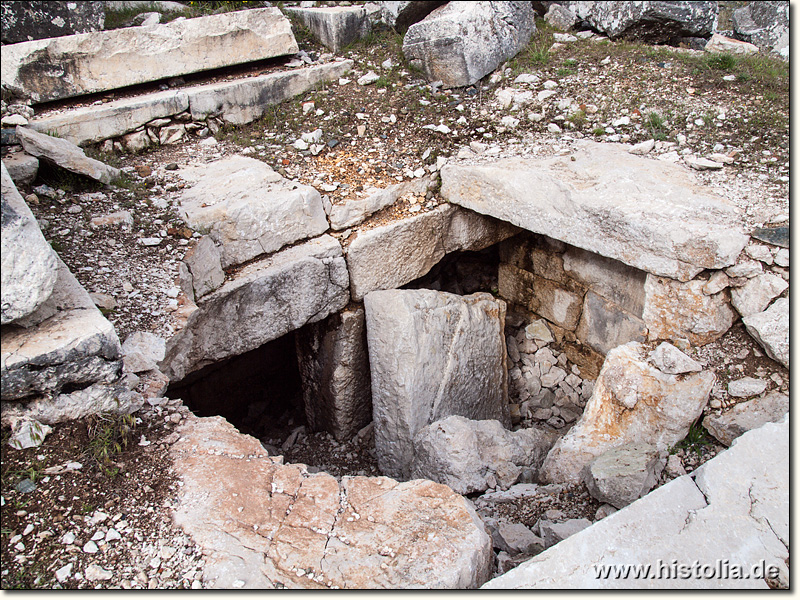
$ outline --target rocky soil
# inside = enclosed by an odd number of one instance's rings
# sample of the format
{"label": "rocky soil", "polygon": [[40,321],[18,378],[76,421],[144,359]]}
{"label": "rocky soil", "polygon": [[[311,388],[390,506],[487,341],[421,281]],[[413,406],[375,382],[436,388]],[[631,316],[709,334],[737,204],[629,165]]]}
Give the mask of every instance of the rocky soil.
{"label": "rocky soil", "polygon": [[[651,159],[675,161],[714,155],[725,163],[721,170],[697,171],[696,177],[738,206],[747,230],[769,224],[789,224],[789,81],[787,64],[763,57],[725,60],[688,50],[607,41],[593,37],[556,43],[554,32],[539,20],[539,32],[527,50],[473,87],[443,91],[404,66],[398,34],[382,33],[343,52],[355,61],[355,70],[344,78],[277,107],[256,123],[134,155],[110,156],[95,150],[95,156],[124,169],[126,186],[109,188],[44,167],[31,189],[21,189],[52,245],[115,326],[122,340],[138,329],[169,337],[176,328],[177,264],[200,234],[187,228],[176,209],[182,183],[174,171],[179,166],[203,164],[236,153],[261,159],[285,176],[316,187],[335,205],[366,190],[420,177],[459,156],[490,159],[522,152],[538,156],[566,153],[577,138],[633,144],[655,139]],[[167,449],[176,440],[171,431],[187,409],[172,401],[137,412],[135,422],[95,419],[56,426],[41,447],[25,450],[9,449],[6,428],[2,439],[2,588],[192,588],[201,586],[202,559],[168,515],[179,483],[168,468]],[[768,358],[738,322],[723,338],[691,354],[718,377],[707,412],[737,401],[727,395],[727,381],[749,376],[767,381],[767,388],[789,393],[789,371]],[[342,445],[326,434],[308,433],[296,426],[265,442],[283,453],[287,462],[302,462],[335,475],[377,473],[368,430]],[[597,518],[598,503],[582,488],[550,490],[534,502],[475,503],[481,515],[534,525],[541,517]],[[693,469],[722,449],[698,425],[676,451],[662,480]],[[369,228],[406,215],[431,210],[442,202],[435,192],[405,197],[358,227]],[[298,29],[298,40],[311,57],[321,57],[325,52]],[[120,223],[99,221],[99,217],[126,211]],[[372,70],[378,78],[363,86],[359,79]],[[335,234],[346,246],[354,231]],[[788,280],[788,267],[772,267]]]}

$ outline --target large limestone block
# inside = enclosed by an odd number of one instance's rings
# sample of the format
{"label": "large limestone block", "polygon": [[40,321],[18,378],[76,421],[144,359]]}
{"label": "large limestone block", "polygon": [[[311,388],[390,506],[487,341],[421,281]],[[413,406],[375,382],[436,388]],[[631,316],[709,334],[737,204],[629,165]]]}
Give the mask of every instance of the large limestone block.
{"label": "large limestone block", "polygon": [[636,342],[631,342],[609,352],[582,416],[573,428],[557,442],[546,458],[540,472],[540,479],[549,482],[578,482],[586,465],[608,450],[633,442],[649,443],[660,451],[667,450],[686,436],[692,423],[701,415],[716,377],[710,371],[681,375],[665,374],[650,364],[643,345]]}
{"label": "large limestone block", "polygon": [[243,263],[262,254],[269,254],[288,244],[324,233],[329,228],[320,195],[313,187],[292,182],[282,177],[262,161],[242,156],[233,156],[206,165],[185,168],[180,172],[181,176],[191,186],[184,190],[180,198],[181,213],[191,228],[208,234],[220,248],[223,267]]}
{"label": "large limestone block", "polygon": [[737,225],[737,209],[706,188],[695,183],[686,168],[632,155],[619,145],[581,141],[571,155],[541,159],[513,158],[482,165],[448,164],[441,169],[442,185],[441,194],[448,201],[514,224],[523,228],[617,260],[646,272],[686,281],[705,269],[719,269],[733,264],[749,239]]}
{"label": "large limestone block", "polygon": [[576,331],[577,338],[599,353],[605,355],[615,347],[633,341],[642,342],[646,340],[647,328],[642,320],[636,317],[614,303],[607,300],[590,289],[585,296],[579,324]]}
{"label": "large limestone block", "polygon": [[94,1],[73,2],[53,0],[44,1],[38,0],[26,1],[4,0],[0,17],[3,44],[14,44],[19,42],[64,36],[80,33],[96,32],[103,29],[105,18],[104,2]]}
{"label": "large limestone block", "polygon": [[[789,541],[789,416],[780,423],[771,423],[742,435],[731,449],[721,453],[694,472],[695,480],[688,476],[679,477],[520,566],[487,583],[484,587],[490,589],[628,588],[739,589],[744,588],[765,589],[764,568],[785,572]],[[632,567],[626,574],[614,569]],[[641,569],[639,577],[635,575],[635,569]]]}
{"label": "large limestone block", "polygon": [[548,279],[541,277],[509,264],[501,263],[498,272],[498,285],[500,296],[531,311],[568,330],[574,331],[578,324],[581,315],[583,300],[582,296],[570,291]]}
{"label": "large limestone block", "polygon": [[734,440],[747,431],[757,428],[769,422],[779,422],[789,411],[789,397],[774,390],[764,396],[736,404],[731,410],[718,414],[709,414],[703,420],[703,426],[709,433],[726,446],[730,446]]}
{"label": "large limestone block", "polygon": [[181,440],[171,447],[171,464],[183,482],[174,518],[205,554],[204,582],[207,588],[273,589],[279,586],[294,589],[453,589],[476,588],[489,578],[492,563],[491,540],[474,510],[464,498],[438,483],[420,480],[399,483],[389,478],[343,477],[341,482],[324,473],[310,474],[304,465],[284,465],[266,454],[257,439],[242,435],[220,417],[192,418],[180,427]]}
{"label": "large limestone block", "polygon": [[522,429],[514,432],[504,429],[500,422],[495,420],[471,420],[455,414],[423,427],[414,438],[414,456],[411,468],[411,477],[428,479],[445,485],[463,495],[496,487],[507,489],[515,483],[524,469],[531,469],[535,474],[558,435],[534,428]]}
{"label": "large limestone block", "polygon": [[442,81],[445,88],[471,85],[497,68],[500,64],[514,56],[527,45],[535,30],[534,13],[529,2],[472,2],[454,1],[436,9],[424,19],[409,28],[403,40],[403,53],[411,63],[418,62],[430,81]]}
{"label": "large limestone block", "polygon": [[94,382],[109,382],[116,378],[121,370],[121,346],[113,326],[95,306],[88,294],[59,258],[56,283],[49,298],[36,312],[22,320],[22,327],[4,326],[0,343],[2,350],[2,400],[11,400],[42,393],[57,394],[63,386],[90,384]]}
{"label": "large limestone block", "polygon": [[516,233],[517,229],[510,225],[449,205],[443,205],[429,212],[359,233],[347,250],[347,263],[350,274],[353,300],[359,301],[370,291],[397,288],[424,275],[448,253],[465,250],[480,250],[503,240]]}
{"label": "large limestone block", "polygon": [[751,3],[734,11],[732,17],[734,30],[738,38],[774,52],[786,59],[789,59],[789,5],[784,1],[769,0],[760,2]]}
{"label": "large limestone block", "polygon": [[727,290],[711,295],[706,295],[703,290],[706,282],[701,280],[695,280],[684,283],[676,280],[648,275],[645,285],[646,298],[643,316],[650,340],[672,340],[680,338],[688,339],[693,345],[705,345],[723,336],[731,326],[736,316],[728,301],[729,294]]}
{"label": "large limestone block", "polygon": [[39,133],[52,133],[77,145],[84,145],[98,142],[134,131],[152,120],[169,117],[188,110],[189,102],[187,94],[183,91],[168,90],[129,99],[122,99],[95,106],[95,105],[70,110],[63,113],[32,120],[28,126]]}
{"label": "large limestone block", "polygon": [[160,368],[173,381],[181,380],[189,373],[214,362],[252,350],[306,324],[315,322],[343,308],[349,301],[349,280],[340,245],[331,236],[322,236],[250,263],[221,287],[198,302],[198,309],[190,315],[184,328],[168,341],[166,356]]}
{"label": "large limestone block", "polygon": [[226,122],[238,125],[249,123],[263,116],[269,107],[304,93],[320,83],[337,79],[353,68],[353,60],[345,60],[305,68],[259,76],[237,81],[209,84],[186,89],[193,120],[203,120],[210,116],[217,116]]}
{"label": "large limestone block", "polygon": [[287,12],[298,17],[319,42],[336,53],[369,32],[370,24],[367,18],[367,11],[361,6],[332,6],[315,8],[287,7]]}
{"label": "large limestone block", "polygon": [[789,369],[790,343],[789,344],[790,323],[789,298],[778,298],[766,311],[743,318],[743,322],[748,332],[764,349],[769,357],[782,364],[785,368]]}
{"label": "large limestone block", "polygon": [[344,310],[323,320],[305,327],[297,332],[296,340],[299,370],[302,382],[306,418],[311,429],[315,431],[324,430],[330,432],[339,441],[348,440],[372,420],[372,412],[369,362],[367,348],[365,313],[361,306]]}
{"label": "large limestone block", "polygon": [[261,8],[173,21],[162,25],[127,28],[19,43],[3,48],[2,88],[39,102],[98,92],[181,75],[295,53],[299,50],[289,23],[278,8]]}
{"label": "large limestone block", "polygon": [[383,474],[408,479],[414,451],[414,438],[421,428],[447,416],[458,415],[476,420],[496,419],[508,426],[506,358],[504,331],[505,303],[483,292],[464,297],[430,290],[386,290],[369,293],[365,298],[369,360],[371,368],[374,433],[379,466]]}
{"label": "large limestone block", "polygon": [[15,131],[25,151],[29,154],[40,158],[44,158],[69,171],[92,178],[105,184],[110,184],[121,176],[121,170],[86,156],[83,150],[71,142],[34,131],[30,129],[18,126]]}
{"label": "large limestone block", "polygon": [[3,162],[1,176],[2,244],[2,267],[0,271],[2,278],[2,297],[1,324],[6,324],[29,315],[45,302],[52,292],[57,278],[57,256],[43,236],[34,216],[15,186],[6,167]]}

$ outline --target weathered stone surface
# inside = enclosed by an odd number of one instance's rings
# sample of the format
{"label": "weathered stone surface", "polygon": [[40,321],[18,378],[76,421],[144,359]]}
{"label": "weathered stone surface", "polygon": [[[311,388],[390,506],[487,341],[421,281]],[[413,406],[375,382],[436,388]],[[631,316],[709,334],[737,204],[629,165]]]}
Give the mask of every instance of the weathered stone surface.
{"label": "weathered stone surface", "polygon": [[471,420],[455,414],[427,425],[418,431],[413,442],[414,457],[411,466],[411,477],[428,479],[445,485],[463,495],[475,492],[482,492],[492,487],[507,489],[515,483],[525,467],[530,468],[535,474],[558,435],[534,428],[522,429],[514,432],[504,429],[500,422],[495,420]]}
{"label": "weathered stone surface", "polygon": [[334,52],[338,52],[351,43],[359,39],[370,30],[370,24],[367,18],[366,10],[360,6],[332,6],[330,7],[309,8],[287,7],[286,11],[298,17],[320,43]]}
{"label": "weathered stone surface", "polygon": [[[294,53],[298,50],[289,22],[276,7],[226,13],[176,21],[144,28],[127,28],[20,43],[4,48],[2,88],[37,102],[41,102],[124,87],[130,85]],[[136,64],[137,69],[124,68],[129,64]]]}
{"label": "weathered stone surface", "polygon": [[695,280],[684,283],[670,279],[648,275],[645,285],[646,297],[643,319],[648,329],[648,336],[650,340],[686,338],[694,345],[704,345],[721,337],[732,325],[735,315],[727,300],[728,294],[725,290],[715,295],[706,295],[703,290],[705,282],[701,280]]}
{"label": "weathered stone surface", "polygon": [[576,331],[577,338],[597,352],[604,355],[617,346],[633,341],[641,342],[646,340],[647,329],[643,321],[628,312],[614,303],[607,300],[590,289],[585,295],[579,324]]}
{"label": "weathered stone surface", "polygon": [[80,33],[96,32],[103,29],[105,20],[104,2],[95,1],[77,2],[28,0],[24,1],[3,0],[0,18],[3,44],[14,44],[20,42],[65,36]]}
{"label": "weathered stone surface", "polygon": [[238,81],[217,83],[193,87],[185,90],[188,96],[193,120],[203,120],[210,116],[217,116],[226,122],[238,125],[252,122],[265,114],[269,107],[303,93],[321,82],[337,79],[352,69],[353,60],[345,60],[284,72],[279,72]]}
{"label": "weathered stone surface", "polygon": [[[789,530],[789,426],[788,415],[781,423],[769,424],[743,435],[730,450],[721,453],[694,472],[695,482],[688,476],[679,477],[511,571],[487,583],[486,589],[634,588],[768,588],[763,577],[708,576],[690,567],[694,563],[712,566],[725,559],[749,576],[756,565],[780,566],[788,557]],[[648,577],[602,575],[596,570],[621,565],[649,566],[652,574]],[[667,576],[673,563],[686,569],[687,577]]]}
{"label": "weathered stone surface", "polygon": [[206,558],[204,585],[215,588],[271,589],[279,586],[295,589],[350,589],[475,588],[487,580],[491,572],[491,541],[475,511],[465,499],[442,485],[420,480],[398,483],[390,478],[343,477],[341,483],[325,473],[309,474],[304,465],[283,465],[268,456],[256,439],[241,434],[219,417],[200,419],[191,417],[180,428],[181,440],[171,447],[173,467],[183,481],[174,518],[201,548]]}
{"label": "weathered stone surface", "polygon": [[535,31],[534,14],[529,2],[511,2],[495,3],[482,2],[450,2],[432,12],[425,19],[409,27],[403,41],[403,53],[411,63],[418,62],[430,81],[442,81],[445,88],[471,85],[517,54],[526,45]]}
{"label": "weathered stone surface", "polygon": [[66,140],[39,133],[27,128],[17,127],[16,132],[25,151],[29,154],[40,158],[44,158],[69,171],[92,178],[106,184],[109,184],[120,177],[120,170],[86,156],[83,150],[74,144]]}
{"label": "weathered stone surface", "polygon": [[206,235],[201,237],[197,244],[185,254],[184,261],[191,275],[191,281],[195,298],[199,299],[218,288],[224,283],[225,275],[222,269],[221,257],[218,249],[211,236]]}
{"label": "weathered stone surface", "polygon": [[68,394],[61,394],[51,398],[45,397],[37,398],[29,402],[3,402],[2,407],[2,423],[11,423],[20,419],[32,419],[50,425],[83,418],[95,414],[107,413],[116,414],[130,414],[140,409],[143,405],[143,398],[139,393],[131,391],[123,383],[116,382],[112,383],[95,383],[88,387]]}
{"label": "weathered stone surface", "polygon": [[647,272],[687,281],[706,268],[718,269],[733,264],[749,238],[736,227],[728,224],[737,222],[736,209],[711,191],[694,183],[683,167],[631,155],[622,146],[584,141],[576,144],[577,150],[569,156],[541,159],[507,159],[484,165],[448,164],[441,169],[442,185],[441,194],[448,201],[614,259]]}
{"label": "weathered stone surface", "polygon": [[714,374],[708,371],[686,375],[672,375],[663,373],[647,362],[643,345],[632,341],[609,352],[581,418],[567,434],[556,442],[540,470],[540,479],[549,482],[576,482],[580,480],[582,469],[605,451],[633,442],[652,443],[659,451],[666,450],[685,437],[692,423],[701,415],[715,379]]}
{"label": "weathered stone surface", "polygon": [[655,367],[664,373],[675,375],[702,371],[702,365],[685,354],[671,344],[663,341],[649,356]]}
{"label": "weathered stone surface", "polygon": [[116,378],[121,369],[119,341],[113,327],[95,306],[88,294],[59,259],[56,282],[49,298],[37,311],[17,323],[23,326],[4,326],[2,333],[2,400],[17,399],[39,393],[57,393],[63,386],[88,384],[96,381],[109,382]]}
{"label": "weathered stone surface", "polygon": [[581,315],[583,299],[578,295],[567,290],[550,280],[536,275],[512,265],[501,263],[498,272],[498,286],[500,295],[510,301],[523,307],[568,330],[575,330]]}
{"label": "weathered stone surface", "polygon": [[184,328],[168,341],[166,356],[160,368],[173,381],[181,380],[187,374],[211,363],[252,350],[308,323],[313,323],[343,308],[349,301],[347,269],[338,242],[330,236],[323,236],[250,263],[220,288],[199,301],[197,309],[190,315]]}
{"label": "weathered stone surface", "polygon": [[448,253],[463,250],[480,250],[501,241],[517,232],[516,227],[449,205],[443,205],[429,212],[360,233],[347,249],[347,262],[351,280],[353,300],[359,301],[368,293],[375,290],[397,288],[424,275]]}
{"label": "weathered stone surface", "polygon": [[544,16],[544,20],[553,27],[562,31],[569,31],[576,23],[578,19],[570,10],[554,2],[552,2],[548,8],[546,13]]}
{"label": "weathered stone surface", "polygon": [[763,273],[748,280],[744,286],[731,290],[731,302],[742,317],[747,317],[764,311],[774,299],[789,287],[789,283],[774,273]]}
{"label": "weathered stone surface", "polygon": [[22,186],[31,184],[36,177],[38,171],[39,163],[38,159],[24,152],[11,152],[3,157],[2,161],[8,171],[10,177],[16,186]]}
{"label": "weathered stone surface", "polygon": [[789,58],[789,5],[784,1],[767,0],[767,1],[751,3],[734,11],[732,17],[735,34],[742,40],[752,43],[761,48],[772,51],[787,59]]}
{"label": "weathered stone surface", "polygon": [[23,449],[40,446],[46,437],[53,429],[47,425],[44,425],[34,419],[21,418],[11,424],[12,430],[11,438],[8,443],[11,447],[18,449]]}
{"label": "weathered stone surface", "polygon": [[778,298],[766,311],[743,318],[743,322],[751,336],[764,348],[768,356],[788,369],[790,349],[789,340],[789,300],[785,298]]}
{"label": "weathered stone surface", "polygon": [[549,520],[544,520],[539,521],[539,532],[546,548],[553,546],[591,525],[591,521],[582,517],[581,519],[570,519],[566,521],[557,523]]}
{"label": "weathered stone surface", "polygon": [[379,2],[381,9],[381,17],[384,23],[389,27],[403,34],[411,25],[422,20],[435,9],[447,2],[445,1],[421,0],[423,1],[385,1]]}
{"label": "weathered stone surface", "polygon": [[106,4],[108,10],[118,11],[132,8],[139,9],[147,9],[157,11],[164,13],[175,12],[184,12],[189,11],[190,7],[181,3],[168,0],[107,0],[103,3]]}
{"label": "weathered stone surface", "polygon": [[372,381],[373,417],[378,463],[382,473],[408,479],[414,451],[414,438],[422,427],[451,415],[458,415],[476,420],[496,419],[508,425],[506,358],[504,331],[505,303],[485,293],[462,296],[429,290],[386,290],[369,293],[365,298],[368,347]]}
{"label": "weathered stone surface", "polygon": [[155,119],[168,117],[188,110],[189,106],[188,96],[185,91],[168,90],[142,96],[117,100],[100,105],[73,109],[63,113],[32,120],[29,127],[41,133],[52,133],[79,146],[94,143],[131,132]]}
{"label": "weathered stone surface", "polygon": [[584,480],[591,495],[598,500],[612,505],[618,508],[622,508],[649,492],[656,484],[659,476],[666,462],[656,448],[646,443],[633,443],[613,448],[603,453],[589,464],[585,473]]}
{"label": "weathered stone surface", "polygon": [[712,436],[727,446],[731,445],[734,440],[746,432],[760,427],[766,423],[781,421],[789,411],[789,396],[773,391],[764,396],[736,404],[731,410],[716,414],[708,414],[703,420],[703,426]]}
{"label": "weathered stone surface", "polygon": [[299,368],[302,381],[306,418],[312,431],[326,430],[340,441],[348,440],[372,420],[372,409],[369,361],[368,357],[364,308],[347,309],[316,323],[308,325],[296,333],[296,342]]}
{"label": "weathered stone surface", "polygon": [[369,195],[364,198],[355,198],[333,206],[329,216],[331,227],[335,230],[343,230],[359,224],[372,214],[384,208],[393,204],[400,198],[407,194],[424,195],[431,183],[431,178],[427,177],[389,186],[383,189],[370,189],[366,191]]}
{"label": "weathered stone surface", "polygon": [[730,396],[738,398],[747,398],[761,394],[766,390],[767,382],[763,380],[750,377],[745,377],[743,378],[729,381],[727,388]]}
{"label": "weathered stone surface", "polygon": [[209,164],[181,169],[181,177],[191,185],[180,196],[180,210],[191,229],[207,232],[219,247],[223,267],[242,263],[260,255],[273,252],[288,244],[324,233],[328,227],[319,192],[312,187],[295,183],[283,178],[262,161],[242,156],[233,156]]}
{"label": "weathered stone surface", "polygon": [[166,348],[166,341],[162,338],[152,333],[141,331],[137,331],[128,336],[122,346],[123,360],[125,370],[133,373],[137,373],[156,369],[159,362],[164,359]]}
{"label": "weathered stone surface", "polygon": [[43,236],[34,216],[15,186],[3,160],[1,173],[2,247],[2,267],[0,271],[2,275],[2,299],[1,324],[6,324],[29,315],[45,302],[52,292],[57,278],[57,256]]}
{"label": "weathered stone surface", "polygon": [[719,53],[742,54],[744,55],[757,53],[759,51],[758,47],[750,43],[726,37],[715,32],[703,49],[710,53]]}
{"label": "weathered stone surface", "polygon": [[717,21],[718,7],[717,2],[709,1],[640,2],[635,3],[615,0],[607,2],[569,2],[565,5],[589,26],[613,39],[621,37],[628,39],[638,40],[653,44],[674,43],[683,37],[707,37],[712,34]]}
{"label": "weathered stone surface", "polygon": [[540,537],[536,535],[527,527],[521,523],[512,523],[501,521],[495,527],[493,523],[486,523],[491,532],[494,547],[499,549],[512,555],[522,554],[532,554],[540,552],[544,549],[543,541]]}

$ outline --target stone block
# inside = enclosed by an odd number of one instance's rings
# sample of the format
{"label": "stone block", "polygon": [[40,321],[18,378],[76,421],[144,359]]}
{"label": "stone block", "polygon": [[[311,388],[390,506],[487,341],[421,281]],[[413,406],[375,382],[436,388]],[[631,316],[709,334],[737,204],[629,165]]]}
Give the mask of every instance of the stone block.
{"label": "stone block", "polygon": [[372,292],[365,297],[368,345],[372,384],[373,419],[379,467],[383,473],[402,478],[409,478],[414,451],[414,440],[418,431],[433,422],[455,414],[474,420],[496,419],[508,425],[506,354],[504,332],[505,303],[485,293],[462,296],[429,290],[386,290]]}
{"label": "stone block", "polygon": [[641,342],[646,340],[647,328],[642,320],[636,317],[614,303],[607,300],[590,289],[584,298],[580,321],[576,331],[577,338],[597,352],[604,355],[614,348],[632,341]]}
{"label": "stone block", "polygon": [[199,299],[219,288],[225,282],[225,275],[221,265],[221,257],[218,249],[211,236],[206,235],[201,237],[195,246],[185,253],[184,261],[189,271],[195,299]]}
{"label": "stone block", "polygon": [[316,8],[287,7],[287,12],[298,17],[320,43],[336,53],[368,33],[371,27],[365,9],[360,6],[332,6]]}
{"label": "stone block", "polygon": [[742,318],[748,332],[764,349],[769,357],[778,362],[788,369],[790,368],[789,356],[790,352],[790,339],[789,298],[779,298],[765,311]]}
{"label": "stone block", "polygon": [[708,414],[703,420],[703,426],[712,436],[727,446],[731,446],[736,438],[748,431],[759,428],[766,423],[781,421],[789,411],[789,396],[773,391],[760,398],[756,398],[736,404],[733,408],[720,414]]}
{"label": "stone block", "polygon": [[2,161],[15,185],[20,186],[30,185],[37,176],[39,165],[39,159],[24,152],[12,152],[4,156]]}
{"label": "stone block", "polygon": [[567,290],[548,279],[540,277],[529,272],[501,262],[498,273],[498,286],[500,296],[509,301],[537,314],[567,330],[574,331],[578,324],[581,314],[583,298],[576,294]]}
{"label": "stone block", "polygon": [[654,447],[645,443],[632,443],[611,449],[599,456],[588,465],[584,479],[591,496],[600,501],[621,508],[643,496],[655,486],[666,462]]}

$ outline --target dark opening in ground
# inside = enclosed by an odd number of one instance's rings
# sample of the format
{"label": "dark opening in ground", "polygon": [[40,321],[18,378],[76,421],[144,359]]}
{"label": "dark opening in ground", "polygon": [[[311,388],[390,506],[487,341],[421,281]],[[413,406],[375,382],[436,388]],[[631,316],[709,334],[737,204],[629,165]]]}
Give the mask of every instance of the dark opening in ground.
{"label": "dark opening in ground", "polygon": [[462,295],[467,295],[477,292],[496,292],[498,283],[498,271],[500,259],[498,245],[494,245],[480,251],[471,251],[453,252],[448,254],[425,275],[405,285],[402,289],[428,289],[442,291]]}
{"label": "dark opening in ground", "polygon": [[221,415],[243,433],[249,434],[261,439],[286,438],[293,429],[305,424],[301,383],[296,356],[294,331],[244,354],[207,366],[170,386],[166,394],[172,398],[180,398],[198,417]]}

